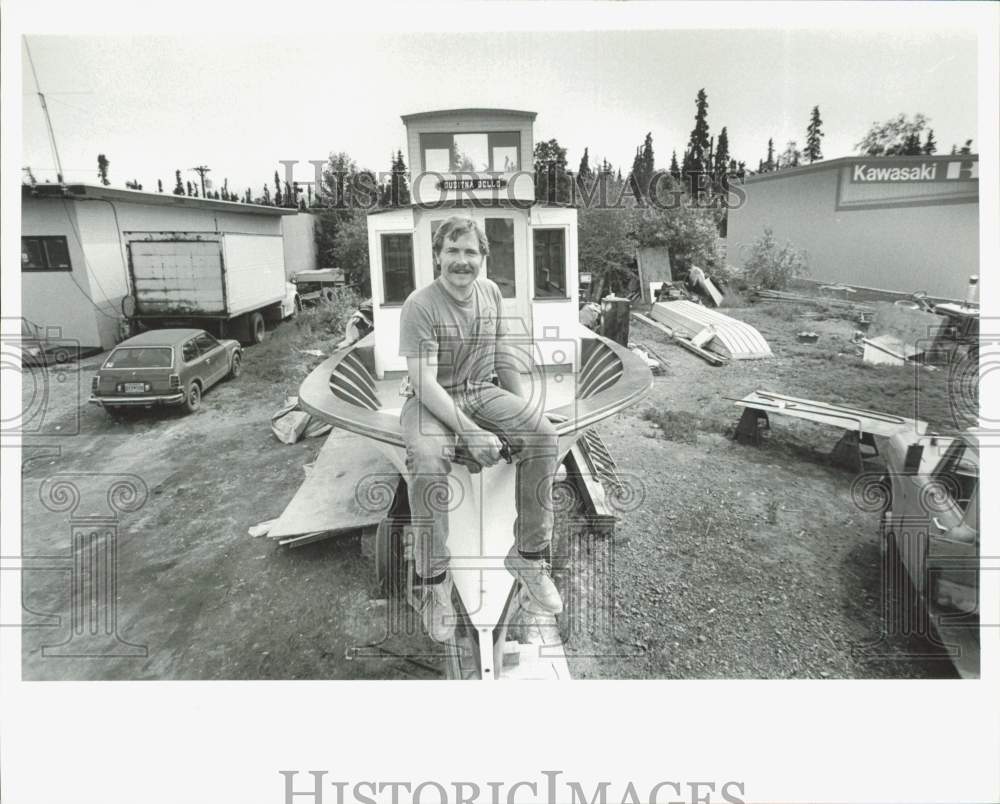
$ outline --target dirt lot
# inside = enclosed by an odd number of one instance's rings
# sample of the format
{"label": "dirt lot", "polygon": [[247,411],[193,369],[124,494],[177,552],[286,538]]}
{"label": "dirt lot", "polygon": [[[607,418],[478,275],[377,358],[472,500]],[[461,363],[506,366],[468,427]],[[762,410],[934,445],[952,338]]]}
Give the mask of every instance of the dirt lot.
{"label": "dirt lot", "polygon": [[[396,635],[359,655],[357,646],[378,643],[392,609],[377,599],[371,564],[359,533],[292,550],[247,535],[247,527],[281,514],[321,446],[322,438],[284,446],[270,434],[269,417],[317,361],[293,348],[329,348],[341,331],[334,318],[309,316],[278,328],[266,344],[246,350],[243,377],[212,388],[196,415],[154,411],[116,422],[86,402],[96,357],[44,384],[25,382],[25,407],[39,406],[39,388],[47,384],[42,435],[26,438],[23,469],[23,532],[25,624],[23,670],[28,679],[238,679],[437,678],[443,668],[440,651],[417,630]],[[573,675],[582,678],[953,677],[948,661],[927,659],[924,642],[881,633],[881,593],[877,514],[859,509],[852,497],[853,475],[825,461],[841,432],[774,416],[770,440],[761,447],[740,446],[728,438],[740,412],[728,400],[758,388],[913,416],[914,408],[935,427],[953,430],[945,373],[864,367],[849,340],[855,324],[842,318],[800,319],[793,308],[758,306],[729,311],[761,329],[776,357],[714,368],[636,322],[631,337],[650,346],[668,363],[646,400],[598,427],[624,474],[642,494],[642,504],[620,521],[613,540],[590,540],[561,532],[576,559],[558,579],[571,605],[562,623]],[[72,631],[71,534],[94,526],[84,515],[107,509],[108,490],[121,476],[138,476],[145,494],[108,526],[116,531],[113,639]],[[80,493],[75,510],[56,510],[50,488],[55,474],[66,475]],[[805,328],[820,333],[816,344],[798,344],[795,334]]]}

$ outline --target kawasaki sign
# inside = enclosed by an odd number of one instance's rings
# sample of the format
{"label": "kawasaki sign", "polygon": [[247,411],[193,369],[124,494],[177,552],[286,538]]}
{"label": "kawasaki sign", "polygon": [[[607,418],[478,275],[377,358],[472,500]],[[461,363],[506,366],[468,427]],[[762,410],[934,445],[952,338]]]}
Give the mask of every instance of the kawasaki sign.
{"label": "kawasaki sign", "polygon": [[927,182],[978,179],[978,160],[957,160],[931,160],[917,164],[911,162],[904,165],[893,165],[881,160],[879,164],[857,163],[851,169],[851,183],[884,183]]}

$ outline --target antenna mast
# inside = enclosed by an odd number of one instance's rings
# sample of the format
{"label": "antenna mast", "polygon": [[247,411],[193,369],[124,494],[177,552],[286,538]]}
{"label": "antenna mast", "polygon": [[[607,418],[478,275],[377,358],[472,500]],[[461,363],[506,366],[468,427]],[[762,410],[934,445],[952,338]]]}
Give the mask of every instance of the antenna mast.
{"label": "antenna mast", "polygon": [[27,36],[22,37],[36,87],[37,93],[45,118],[49,137],[57,168],[57,177],[60,185],[64,185],[63,170],[57,148],[54,132],[44,94],[41,90],[40,86],[28,43]]}

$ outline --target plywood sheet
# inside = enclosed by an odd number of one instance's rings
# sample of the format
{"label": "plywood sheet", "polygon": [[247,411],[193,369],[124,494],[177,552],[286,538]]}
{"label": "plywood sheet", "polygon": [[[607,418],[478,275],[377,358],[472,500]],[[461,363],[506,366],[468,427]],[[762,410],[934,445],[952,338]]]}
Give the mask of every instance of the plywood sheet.
{"label": "plywood sheet", "polygon": [[309,533],[347,531],[378,524],[388,511],[398,476],[396,469],[370,439],[335,429],[327,439],[306,479],[268,534],[272,539],[284,539]]}

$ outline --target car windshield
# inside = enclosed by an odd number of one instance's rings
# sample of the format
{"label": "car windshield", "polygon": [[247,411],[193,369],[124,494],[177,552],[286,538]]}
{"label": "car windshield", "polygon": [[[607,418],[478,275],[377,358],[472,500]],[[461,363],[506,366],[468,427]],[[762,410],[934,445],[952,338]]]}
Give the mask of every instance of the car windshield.
{"label": "car windshield", "polygon": [[104,368],[170,368],[172,364],[172,350],[168,347],[129,347],[117,349],[112,353],[104,364]]}

